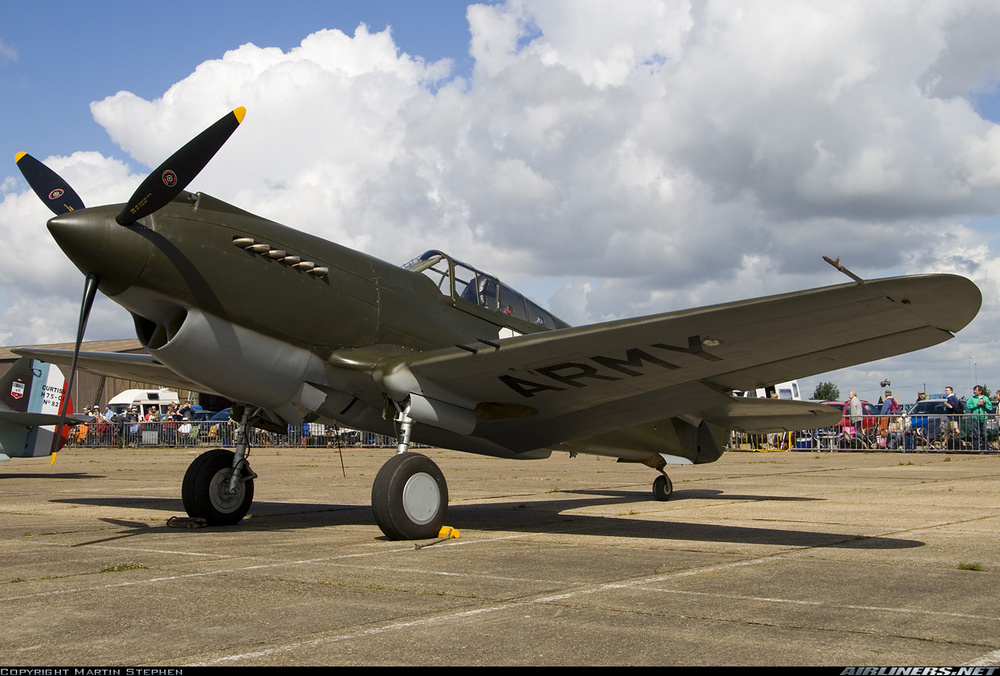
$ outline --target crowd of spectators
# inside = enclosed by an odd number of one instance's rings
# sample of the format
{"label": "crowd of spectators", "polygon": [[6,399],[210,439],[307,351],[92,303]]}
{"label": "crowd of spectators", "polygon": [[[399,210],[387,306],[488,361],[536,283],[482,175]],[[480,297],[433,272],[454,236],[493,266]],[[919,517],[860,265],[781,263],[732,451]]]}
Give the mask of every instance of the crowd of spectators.
{"label": "crowd of spectators", "polygon": [[912,403],[904,402],[887,388],[876,404],[861,400],[856,392],[851,391],[847,402],[823,402],[844,411],[840,422],[832,427],[801,432],[784,438],[780,435],[769,435],[770,446],[776,438],[780,448],[874,450],[943,450],[988,452],[998,449],[1000,402],[988,396],[989,392],[984,386],[976,385],[968,398],[959,398],[952,387],[946,387],[944,393],[929,395],[921,390]]}
{"label": "crowd of spectators", "polygon": [[[144,410],[138,406],[120,407],[117,413],[107,406],[102,413],[99,406],[85,409],[83,414],[90,417],[90,421],[73,427],[70,437],[70,445],[95,447],[230,446],[235,442],[237,423],[229,418],[228,408],[217,415],[188,403],[176,405],[150,406]],[[250,430],[251,445],[257,447],[393,447],[398,441],[392,437],[315,423],[290,424],[284,434],[254,428]]]}
{"label": "crowd of spectators", "polygon": [[[834,405],[844,407],[844,418],[834,427],[784,435],[734,435],[733,446],[744,446],[746,436],[754,443],[778,448],[820,449],[959,450],[985,452],[1000,449],[1000,399],[990,397],[985,387],[977,384],[968,398],[960,399],[951,387],[946,387],[943,394],[928,396],[924,391],[918,392],[914,403],[904,403],[887,388],[876,405],[861,401],[856,392],[851,392],[847,403]],[[143,409],[135,406],[123,407],[116,413],[110,406],[89,408],[82,411],[91,420],[72,428],[70,443],[80,446],[193,446],[205,443],[231,444],[236,424],[228,420],[215,421],[195,420],[198,409],[189,402],[167,405],[162,410],[154,404]],[[287,439],[260,439],[261,445],[292,446],[295,439],[301,439],[301,445],[366,445],[381,446],[392,443],[373,434],[371,440],[362,438],[362,433],[318,425],[302,425],[301,430],[289,428]]]}
{"label": "crowd of spectators", "polygon": [[901,448],[914,447],[918,444],[937,449],[987,451],[994,449],[993,443],[996,439],[997,422],[995,414],[1000,411],[1000,404],[988,396],[985,386],[975,385],[970,396],[961,400],[952,387],[945,387],[944,394],[930,397],[924,392],[918,392],[913,404],[902,403],[887,388],[879,402],[879,415],[873,420],[869,420],[861,413],[857,393],[851,392],[848,423],[855,433],[866,437],[872,448]]}
{"label": "crowd of spectators", "polygon": [[80,446],[111,446],[144,445],[143,432],[155,433],[158,442],[167,445],[193,445],[192,432],[199,429],[191,421],[197,408],[189,401],[182,404],[168,404],[162,412],[158,405],[152,405],[142,408],[135,406],[121,407],[117,412],[107,405],[102,412],[100,406],[83,409],[83,416],[90,416],[90,421],[74,427],[69,441]]}

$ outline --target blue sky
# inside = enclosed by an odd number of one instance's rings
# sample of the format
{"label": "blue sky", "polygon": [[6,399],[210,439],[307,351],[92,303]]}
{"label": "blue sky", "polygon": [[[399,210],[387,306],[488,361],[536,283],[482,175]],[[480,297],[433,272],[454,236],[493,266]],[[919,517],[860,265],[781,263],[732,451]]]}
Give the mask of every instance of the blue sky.
{"label": "blue sky", "polygon": [[465,16],[467,0],[294,0],[287,2],[256,0],[178,0],[167,3],[96,0],[89,2],[22,2],[0,1],[0,40],[7,50],[7,59],[0,55],[0,89],[3,93],[0,119],[2,159],[13,161],[14,153],[24,151],[39,157],[85,149],[125,158],[103,129],[92,121],[89,104],[125,89],[147,99],[155,99],[205,61],[221,58],[223,53],[248,42],[288,50],[298,45],[306,35],[323,28],[337,28],[350,35],[363,22],[374,32],[390,26],[398,49],[431,61],[452,58],[456,74],[470,74],[469,29]]}
{"label": "blue sky", "polygon": [[[43,231],[46,213],[15,170],[14,154],[22,150],[48,162],[76,188],[87,204],[122,202],[159,161],[230,108],[245,104],[249,114],[239,130],[192,186],[284,223],[400,263],[428,248],[441,248],[504,279],[573,324],[654,313],[844,282],[820,257],[836,257],[862,277],[953,271],[971,277],[984,293],[983,310],[971,326],[942,348],[818,378],[875,398],[880,379],[937,389],[969,380],[970,363],[986,382],[999,384],[1000,256],[995,235],[1000,219],[1000,54],[993,45],[1000,30],[1000,6],[971,0],[811,3],[736,3],[719,0],[510,0],[471,6],[451,0],[137,2],[33,3],[0,1],[0,345],[71,341],[82,280]],[[131,336],[129,315],[106,299],[95,308],[89,339]],[[450,71],[433,65],[450,58]]]}

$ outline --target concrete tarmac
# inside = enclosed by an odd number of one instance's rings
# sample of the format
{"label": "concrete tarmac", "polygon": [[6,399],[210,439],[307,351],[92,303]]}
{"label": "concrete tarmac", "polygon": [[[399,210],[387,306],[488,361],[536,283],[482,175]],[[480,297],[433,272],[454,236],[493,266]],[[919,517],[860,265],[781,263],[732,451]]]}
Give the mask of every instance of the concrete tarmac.
{"label": "concrete tarmac", "polygon": [[374,523],[369,505],[372,479],[393,449],[345,449],[342,460],[336,449],[253,449],[252,466],[259,475],[251,515],[236,527],[187,530],[166,527],[167,517],[183,514],[179,482],[198,449],[71,449],[60,453],[54,468],[44,457],[0,464],[0,666],[379,665],[997,665],[1000,661],[1000,457],[909,453],[727,453],[718,463],[673,469],[674,499],[658,503],[651,498],[652,469],[601,458],[559,454],[546,461],[510,461],[436,450],[426,451],[445,471],[451,499],[447,522],[461,537],[417,549],[412,542],[387,541]]}

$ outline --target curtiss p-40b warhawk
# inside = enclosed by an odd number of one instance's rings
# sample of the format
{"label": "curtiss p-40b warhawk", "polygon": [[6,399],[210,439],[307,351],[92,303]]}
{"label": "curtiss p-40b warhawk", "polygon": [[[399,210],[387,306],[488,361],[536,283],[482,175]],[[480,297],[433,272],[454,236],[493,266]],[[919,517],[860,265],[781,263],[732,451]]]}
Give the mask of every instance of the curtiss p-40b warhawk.
{"label": "curtiss p-40b warhawk", "polygon": [[[239,424],[235,452],[215,448],[194,459],[182,482],[182,497],[187,513],[212,525],[236,524],[250,509],[255,475],[248,462],[248,428],[285,429],[289,423],[317,421],[396,436],[399,446],[374,479],[371,504],[378,525],[390,539],[436,537],[447,509],[447,487],[441,471],[428,457],[408,450],[411,442],[499,457],[523,459],[547,457],[553,450],[604,455],[646,464],[660,473],[652,486],[655,497],[666,500],[673,490],[665,466],[713,462],[723,454],[732,429],[770,433],[835,425],[842,414],[822,405],[796,401],[736,398],[730,394],[924,348],[945,341],[974,318],[982,302],[978,287],[963,277],[940,274],[869,280],[732,303],[572,328],[495,277],[439,251],[428,251],[400,267],[245,212],[210,196],[183,190],[243,121],[241,107],[221,118],[153,171],[125,205],[87,207],[63,179],[27,154],[18,154],[17,163],[31,187],[56,215],[47,226],[60,247],[87,277],[75,351],[20,350],[26,356],[74,369],[218,394],[240,403],[232,409]],[[98,289],[129,311],[147,355],[79,353],[92,298]]]}

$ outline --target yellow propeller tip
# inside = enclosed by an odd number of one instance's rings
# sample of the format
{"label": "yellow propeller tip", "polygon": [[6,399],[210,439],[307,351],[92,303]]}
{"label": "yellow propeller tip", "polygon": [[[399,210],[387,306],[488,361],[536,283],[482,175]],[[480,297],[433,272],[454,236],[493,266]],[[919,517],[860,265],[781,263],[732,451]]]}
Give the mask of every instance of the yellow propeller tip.
{"label": "yellow propeller tip", "polygon": [[56,458],[57,453],[56,452],[52,452],[51,455],[50,466],[53,466]]}
{"label": "yellow propeller tip", "polygon": [[241,123],[245,115],[246,111],[245,107],[240,107],[236,108],[233,112],[237,119],[238,123]]}
{"label": "yellow propeller tip", "polygon": [[22,152],[18,152],[15,157],[15,161],[16,163],[20,161],[22,157],[23,157],[28,153]]}

